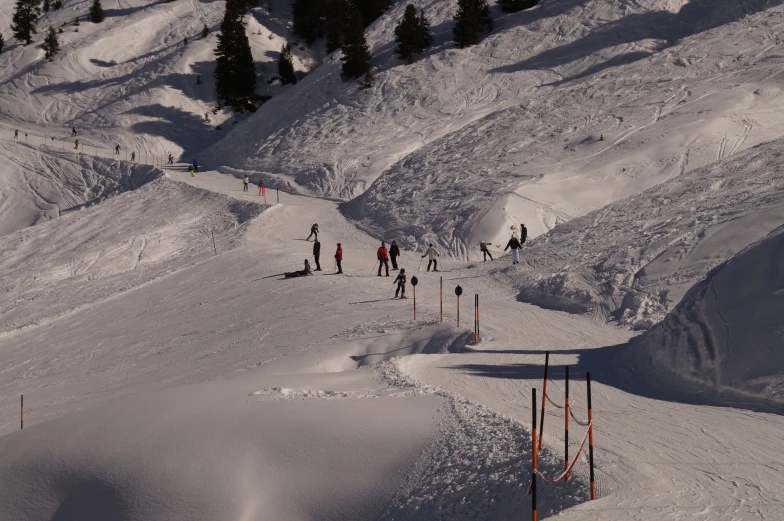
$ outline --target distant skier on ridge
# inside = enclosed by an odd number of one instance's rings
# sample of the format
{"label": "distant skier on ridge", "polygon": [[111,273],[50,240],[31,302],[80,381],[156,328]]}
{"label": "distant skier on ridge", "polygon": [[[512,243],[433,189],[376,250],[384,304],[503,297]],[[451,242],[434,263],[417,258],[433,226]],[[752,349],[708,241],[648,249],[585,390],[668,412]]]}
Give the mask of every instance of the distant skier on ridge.
{"label": "distant skier on ridge", "polygon": [[431,264],[433,267],[433,271],[438,272],[437,266],[438,262],[437,257],[438,259],[438,254],[431,243],[429,246],[422,258],[428,257],[429,263],[428,261],[427,272],[431,272],[430,271]]}

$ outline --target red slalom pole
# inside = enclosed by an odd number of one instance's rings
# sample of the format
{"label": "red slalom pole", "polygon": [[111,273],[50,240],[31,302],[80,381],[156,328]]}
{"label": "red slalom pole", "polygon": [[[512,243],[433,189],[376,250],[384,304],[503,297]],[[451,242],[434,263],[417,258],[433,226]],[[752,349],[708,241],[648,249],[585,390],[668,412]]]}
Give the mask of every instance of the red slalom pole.
{"label": "red slalom pole", "polygon": [[546,351],[546,356],[544,378],[543,388],[542,403],[542,411],[540,420],[540,424],[538,446],[538,450],[541,450],[543,445],[543,426],[545,414],[546,398],[548,378],[549,360],[549,351]]}
{"label": "red slalom pole", "polygon": [[537,508],[536,495],[537,473],[537,430],[536,426],[537,422],[537,407],[536,390],[534,387],[532,390],[532,471],[531,498],[532,510],[531,517],[532,521],[537,521]]}
{"label": "red slalom pole", "polygon": [[586,372],[587,392],[589,431],[589,455],[590,477],[590,492],[591,500],[595,500],[595,483],[594,462],[593,439],[592,413],[591,394],[591,381],[590,372]]}

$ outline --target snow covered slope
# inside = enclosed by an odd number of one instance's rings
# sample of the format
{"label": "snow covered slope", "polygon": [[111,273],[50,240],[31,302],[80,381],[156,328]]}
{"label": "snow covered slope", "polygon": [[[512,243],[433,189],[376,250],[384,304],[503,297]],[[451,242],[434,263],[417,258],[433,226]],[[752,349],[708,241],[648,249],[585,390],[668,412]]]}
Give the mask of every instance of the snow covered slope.
{"label": "snow covered slope", "polygon": [[718,393],[736,391],[743,395],[759,396],[784,405],[784,357],[781,316],[784,311],[784,228],[779,227],[768,237],[750,247],[709,273],[707,277],[688,292],[684,299],[665,319],[640,339],[639,343],[647,349],[655,367],[664,372],[706,385]]}
{"label": "snow covered slope", "polygon": [[393,29],[405,5],[401,2],[368,29],[368,38],[374,57],[375,87],[367,92],[339,79],[340,65],[336,54],[288,93],[277,98],[205,154],[204,160],[237,168],[285,175],[309,191],[351,199],[344,211],[375,235],[402,240],[408,245],[436,242],[453,254],[465,258],[480,239],[501,241],[511,225],[524,221],[535,236],[571,219],[782,134],[779,38],[784,8],[779,1],[755,0],[690,1],[648,0],[639,2],[550,0],[529,11],[505,16],[495,9],[496,29],[478,46],[458,51],[449,43],[455,4],[440,0],[419,3],[432,19],[436,45],[411,67],[392,56]]}

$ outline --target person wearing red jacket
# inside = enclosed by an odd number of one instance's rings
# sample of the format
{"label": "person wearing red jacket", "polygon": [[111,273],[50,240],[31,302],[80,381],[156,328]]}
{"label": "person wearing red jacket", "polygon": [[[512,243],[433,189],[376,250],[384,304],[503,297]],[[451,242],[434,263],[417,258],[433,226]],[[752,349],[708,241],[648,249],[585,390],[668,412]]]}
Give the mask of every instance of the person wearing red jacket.
{"label": "person wearing red jacket", "polygon": [[381,275],[382,267],[386,267],[386,276],[389,277],[389,266],[388,251],[386,247],[384,242],[382,240],[381,246],[377,252],[377,256],[379,265],[378,274],[379,278]]}
{"label": "person wearing red jacket", "polygon": [[335,256],[337,271],[336,273],[341,274],[343,273],[341,264],[343,257],[343,251],[340,243],[338,243],[336,252]]}

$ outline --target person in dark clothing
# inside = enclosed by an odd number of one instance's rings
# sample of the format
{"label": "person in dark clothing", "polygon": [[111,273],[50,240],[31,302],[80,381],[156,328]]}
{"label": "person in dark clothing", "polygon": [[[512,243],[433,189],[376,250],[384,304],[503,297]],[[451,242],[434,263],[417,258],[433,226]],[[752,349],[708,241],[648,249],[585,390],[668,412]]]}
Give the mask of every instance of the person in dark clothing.
{"label": "person in dark clothing", "polygon": [[483,256],[483,261],[487,261],[487,256],[489,256],[491,261],[493,260],[492,254],[489,251],[485,242],[481,241],[480,244],[480,251],[482,252]]}
{"label": "person in dark clothing", "polygon": [[336,252],[335,256],[337,271],[336,273],[341,274],[343,273],[341,264],[343,257],[343,251],[340,243],[338,243]]}
{"label": "person in dark clothing", "polygon": [[310,241],[311,236],[315,236],[316,241],[317,240],[319,231],[318,224],[314,223],[311,228],[310,233],[306,240]]}
{"label": "person in dark clothing", "polygon": [[306,258],[304,264],[304,269],[302,270],[291,272],[284,272],[284,277],[289,278],[311,275],[311,270],[309,262]]}
{"label": "person in dark clothing", "polygon": [[76,131],[75,127],[72,127],[72,132],[71,137],[73,137],[77,135],[77,131]]}
{"label": "person in dark clothing", "polygon": [[400,298],[406,298],[405,293],[405,288],[406,280],[405,269],[400,269],[400,272],[393,283],[398,285],[395,292],[395,298],[398,298],[398,294],[400,294]]}
{"label": "person in dark clothing", "polygon": [[245,192],[249,191],[248,190],[249,179],[247,174],[245,174],[243,178],[243,191]]}
{"label": "person in dark clothing", "polygon": [[512,248],[512,261],[513,265],[519,263],[519,249],[522,247],[520,242],[516,236],[512,234],[512,236],[504,250],[505,251],[510,248]]}
{"label": "person in dark clothing", "polygon": [[389,254],[392,266],[392,270],[398,270],[397,261],[397,257],[400,256],[400,251],[397,244],[395,240],[393,240],[389,250]]}
{"label": "person in dark clothing", "polygon": [[520,224],[521,230],[520,243],[523,244],[526,242],[527,236],[527,229],[523,223]]}
{"label": "person in dark clothing", "polygon": [[195,158],[192,163],[192,164],[194,171],[194,172],[198,173],[199,169],[198,171],[199,166],[197,161]]}
{"label": "person in dark clothing", "polygon": [[386,267],[386,276],[389,277],[389,268],[388,251],[386,247],[384,242],[382,240],[381,246],[377,252],[378,264],[379,262],[378,276],[381,276],[382,267]]}
{"label": "person in dark clothing", "polygon": [[319,259],[320,259],[320,249],[321,247],[320,243],[317,238],[314,242],[313,249],[313,254],[316,267],[317,268],[313,271],[321,271]]}

